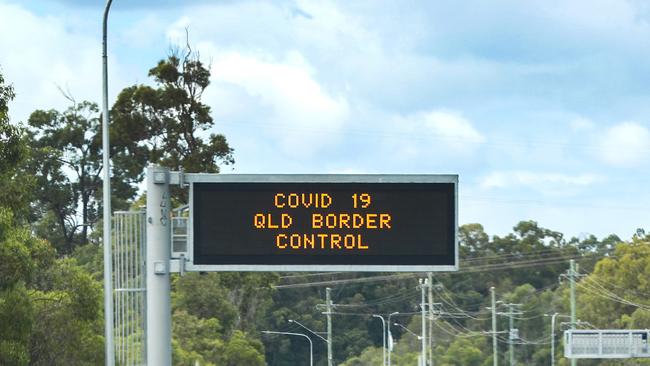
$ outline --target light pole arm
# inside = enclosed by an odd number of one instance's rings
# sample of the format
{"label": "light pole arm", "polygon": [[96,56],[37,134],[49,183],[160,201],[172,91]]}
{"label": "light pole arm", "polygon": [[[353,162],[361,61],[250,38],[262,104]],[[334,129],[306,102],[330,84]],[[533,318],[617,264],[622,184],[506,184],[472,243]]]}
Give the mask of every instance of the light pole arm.
{"label": "light pole arm", "polygon": [[327,343],[328,343],[328,340],[321,336],[319,334],[300,323],[299,322],[292,319],[289,320],[290,323],[294,323],[308,331],[319,338]]}
{"label": "light pole arm", "polygon": [[263,334],[270,334],[283,335],[296,336],[300,336],[305,338],[309,341],[310,347],[310,366],[313,366],[313,343],[311,339],[311,338],[304,334],[300,333],[287,332],[267,331],[262,331]]}

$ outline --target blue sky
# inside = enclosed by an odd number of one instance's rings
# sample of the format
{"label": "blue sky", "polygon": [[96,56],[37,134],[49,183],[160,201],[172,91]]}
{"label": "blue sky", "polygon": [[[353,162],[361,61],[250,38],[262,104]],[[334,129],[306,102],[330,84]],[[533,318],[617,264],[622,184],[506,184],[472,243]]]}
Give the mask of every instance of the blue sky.
{"label": "blue sky", "polygon": [[[612,233],[628,239],[639,227],[650,228],[650,2],[629,0],[396,2],[392,1],[136,1],[114,0],[109,26],[110,100],[123,88],[137,83],[151,83],[146,71],[167,54],[170,46],[184,40],[184,29],[188,26],[192,45],[211,66],[213,80],[203,100],[212,107],[216,131],[224,133],[235,150],[236,164],[223,170],[229,173],[450,173],[460,174],[460,222],[481,222],[490,234],[505,234],[520,220],[535,220],[544,226],[575,237],[589,232],[600,237]],[[78,99],[100,100],[100,54],[102,1],[77,0],[39,1],[0,0],[0,65],[7,80],[14,83],[18,96],[11,106],[12,121],[22,121],[36,108],[66,108],[66,101],[56,87],[65,87]]]}

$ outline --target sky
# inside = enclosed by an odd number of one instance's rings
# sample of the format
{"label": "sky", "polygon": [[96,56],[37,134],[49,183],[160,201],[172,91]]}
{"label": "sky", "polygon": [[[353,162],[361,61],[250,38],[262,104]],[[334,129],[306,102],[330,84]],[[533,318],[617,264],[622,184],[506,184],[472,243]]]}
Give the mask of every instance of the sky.
{"label": "sky", "polygon": [[[223,173],[286,173],[459,174],[459,223],[482,223],[489,234],[505,235],[521,220],[533,220],[547,228],[578,237],[616,235],[628,240],[640,227],[650,231],[650,2],[640,0],[448,1],[360,1],[114,0],[109,19],[109,102],[113,101],[121,89],[136,84],[154,84],[146,73],[176,45],[183,45],[187,28],[191,45],[211,69],[211,83],[202,100],[211,107],[215,123],[213,131],[224,134],[235,151],[235,165],[222,168]],[[0,68],[6,80],[14,85],[17,97],[9,106],[12,122],[25,121],[34,109],[64,109],[69,105],[59,89],[66,90],[78,100],[101,101],[101,24],[104,2],[95,0],[0,0]]]}

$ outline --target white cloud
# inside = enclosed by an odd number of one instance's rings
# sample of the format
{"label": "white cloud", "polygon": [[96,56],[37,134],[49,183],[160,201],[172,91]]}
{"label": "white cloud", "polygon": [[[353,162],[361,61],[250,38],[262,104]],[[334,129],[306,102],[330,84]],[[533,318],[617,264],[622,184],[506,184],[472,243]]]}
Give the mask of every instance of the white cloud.
{"label": "white cloud", "polygon": [[570,121],[570,126],[573,131],[577,132],[589,130],[594,129],[595,125],[592,121],[586,118],[582,117],[578,117]]}
{"label": "white cloud", "polygon": [[232,51],[216,51],[212,56],[212,79],[218,84],[234,86],[244,90],[250,99],[260,104],[261,110],[267,109],[271,114],[259,113],[258,120],[252,122],[258,123],[279,142],[285,151],[301,154],[310,154],[331,143],[341,136],[338,133],[348,118],[349,112],[348,102],[343,96],[329,94],[314,78],[312,68],[299,52],[290,52],[283,61],[279,62],[269,58]]}
{"label": "white cloud", "polygon": [[454,112],[440,111],[431,111],[423,114],[424,127],[434,134],[447,140],[453,146],[460,148],[466,143],[471,143],[473,144],[485,142],[484,136],[476,130],[470,122],[459,114]]}
{"label": "white cloud", "polygon": [[[66,109],[70,103],[61,95],[58,86],[69,91],[78,100],[89,100],[99,102],[101,91],[101,43],[96,34],[85,32],[85,27],[73,28],[66,23],[69,19],[53,15],[43,16],[31,12],[17,5],[0,3],[0,66],[7,82],[13,83],[17,95],[10,107],[10,113],[13,121],[26,121],[30,113],[36,109]],[[109,55],[111,92],[124,85],[121,81],[119,68]]]}
{"label": "white cloud", "polygon": [[392,126],[388,126],[392,134],[401,134],[409,140],[409,144],[403,144],[404,139],[399,140],[402,145],[399,150],[404,157],[412,158],[433,153],[440,154],[443,150],[458,154],[469,154],[486,141],[485,137],[474,127],[472,123],[456,111],[444,110],[431,110],[406,116],[399,116],[394,119]]}
{"label": "white cloud", "polygon": [[602,136],[598,139],[597,148],[601,159],[608,164],[620,166],[631,166],[648,161],[648,156],[650,156],[650,131],[647,127],[635,122],[623,122],[612,127],[606,130]]}
{"label": "white cloud", "polygon": [[489,174],[481,179],[480,186],[485,189],[523,187],[531,188],[541,191],[549,191],[561,188],[584,187],[592,185],[602,180],[600,176],[593,174],[569,175],[557,173],[542,173],[526,171],[506,171],[502,172],[494,172]]}

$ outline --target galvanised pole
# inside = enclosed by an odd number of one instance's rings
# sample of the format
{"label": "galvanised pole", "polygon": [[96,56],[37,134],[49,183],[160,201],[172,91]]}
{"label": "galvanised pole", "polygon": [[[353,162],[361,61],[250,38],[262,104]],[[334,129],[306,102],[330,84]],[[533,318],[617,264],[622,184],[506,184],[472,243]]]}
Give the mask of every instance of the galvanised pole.
{"label": "galvanised pole", "polygon": [[427,278],[421,281],[421,323],[421,334],[422,332],[421,341],[421,357],[422,361],[421,362],[423,366],[425,365],[426,361],[426,313],[425,292],[428,282]]}
{"label": "galvanised pole", "polygon": [[[575,284],[576,276],[576,268],[575,260],[571,259],[570,262],[570,268],[569,273],[570,285],[571,319],[571,329],[575,329],[577,321],[576,312],[576,288]],[[577,366],[577,360],[573,357],[571,360],[571,366]]]}
{"label": "galvanised pole", "polygon": [[331,290],[330,288],[326,288],[326,294],[327,316],[327,350],[328,366],[333,366],[332,343],[332,322],[331,317],[332,313]]}
{"label": "galvanised pole", "polygon": [[490,290],[491,294],[492,326],[492,332],[493,354],[493,366],[498,366],[497,341],[497,329],[496,306],[496,301],[495,288],[491,286]]}
{"label": "galvanised pole", "polygon": [[552,315],[551,320],[551,366],[555,366],[555,320],[558,314],[557,312]]}
{"label": "galvanised pole", "polygon": [[171,299],[170,272],[171,242],[171,208],[169,184],[170,175],[168,168],[156,166],[149,166],[146,171],[147,181],[147,192],[146,215],[147,219],[146,230],[147,243],[146,248],[146,302],[147,306],[146,319],[146,336],[147,364],[153,366],[171,366]]}
{"label": "galvanised pole", "polygon": [[372,317],[378,318],[381,320],[382,324],[383,335],[382,339],[383,349],[382,347],[383,352],[382,365],[385,366],[386,364],[386,324],[384,319],[382,315],[373,314]]}
{"label": "galvanised pole", "polygon": [[428,276],[427,276],[429,284],[428,289],[429,317],[430,315],[429,324],[429,336],[428,340],[429,344],[429,366],[434,366],[433,337],[433,324],[434,320],[433,305],[433,295],[432,291],[433,281],[433,276],[432,272],[428,272]]}
{"label": "galvanised pole", "polygon": [[[391,324],[391,317],[395,315],[399,314],[399,312],[394,312],[388,315],[388,319],[387,332],[389,337],[389,341],[392,345],[392,341]],[[391,366],[391,357],[392,349],[391,345],[388,345],[388,349],[387,366]]]}
{"label": "galvanised pole", "polygon": [[105,364],[108,366],[113,366],[115,362],[114,336],[113,329],[114,324],[113,315],[112,262],[111,219],[110,163],[109,155],[110,151],[109,138],[108,95],[107,41],[107,22],[112,0],[107,0],[103,16],[102,39],[102,102],[103,106],[102,119],[102,142],[103,164],[103,238],[104,284],[104,305],[105,327]]}

